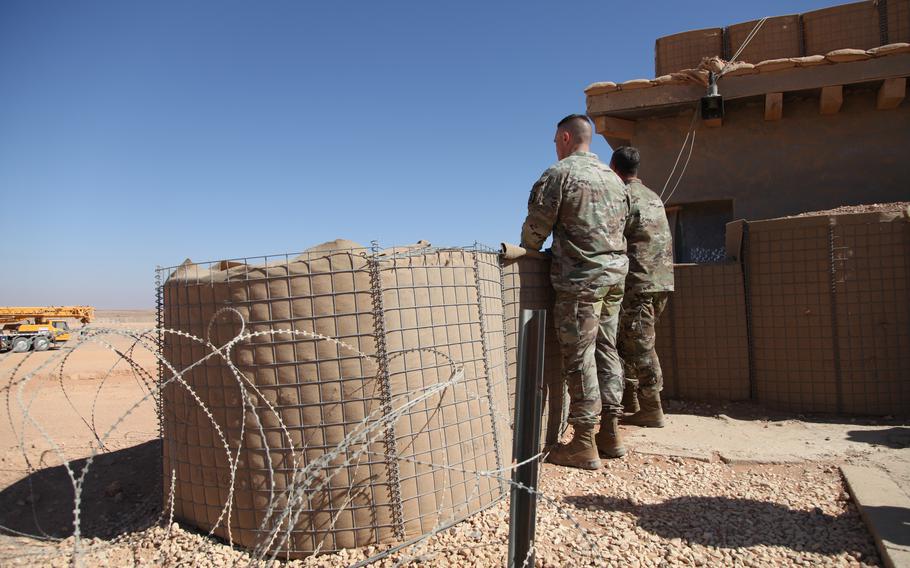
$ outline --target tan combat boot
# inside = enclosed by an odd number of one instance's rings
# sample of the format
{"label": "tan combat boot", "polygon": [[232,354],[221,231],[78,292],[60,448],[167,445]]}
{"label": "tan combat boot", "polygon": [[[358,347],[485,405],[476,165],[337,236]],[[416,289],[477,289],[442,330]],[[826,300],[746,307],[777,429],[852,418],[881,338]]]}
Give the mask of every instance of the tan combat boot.
{"label": "tan combat boot", "polygon": [[589,470],[595,470],[601,468],[602,464],[594,441],[594,431],[595,425],[583,425],[575,424],[573,438],[568,444],[559,444],[550,451],[546,461],[555,464]]}
{"label": "tan combat boot", "polygon": [[623,411],[626,413],[637,413],[640,409],[637,393],[637,386],[632,384],[627,383],[624,389],[623,396],[621,403],[623,407]]}
{"label": "tan combat boot", "polygon": [[645,427],[661,428],[665,426],[664,416],[661,405],[659,390],[652,388],[639,390],[638,396],[641,408],[637,413],[623,418],[622,423],[626,425],[631,425]]}
{"label": "tan combat boot", "polygon": [[618,426],[618,417],[614,416],[603,415],[601,421],[601,428],[596,437],[596,446],[602,456],[609,458],[618,458],[626,455],[626,450],[622,443]]}

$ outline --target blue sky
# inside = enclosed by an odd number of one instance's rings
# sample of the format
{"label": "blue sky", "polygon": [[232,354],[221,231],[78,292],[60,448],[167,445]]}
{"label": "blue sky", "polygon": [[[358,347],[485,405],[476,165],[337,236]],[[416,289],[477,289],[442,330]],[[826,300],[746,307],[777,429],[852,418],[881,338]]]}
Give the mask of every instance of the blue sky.
{"label": "blue sky", "polygon": [[[155,265],[295,251],[335,238],[396,244],[425,239],[440,246],[517,240],[531,183],[555,158],[552,139],[555,121],[572,112],[585,112],[584,87],[594,81],[652,77],[655,38],[688,29],[727,25],[764,16],[802,12],[835,3],[829,1],[705,2],[468,2],[114,1],[53,2],[41,0],[6,0],[0,3],[0,266],[0,305],[93,304],[100,308],[152,308]],[[610,148],[599,138],[593,150],[608,159]]]}

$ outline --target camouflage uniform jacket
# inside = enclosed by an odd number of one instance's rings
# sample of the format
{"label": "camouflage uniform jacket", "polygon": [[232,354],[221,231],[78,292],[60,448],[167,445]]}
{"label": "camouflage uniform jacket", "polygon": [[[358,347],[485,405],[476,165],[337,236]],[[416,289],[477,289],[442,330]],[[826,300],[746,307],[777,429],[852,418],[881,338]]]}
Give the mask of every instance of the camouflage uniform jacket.
{"label": "camouflage uniform jacket", "polygon": [[628,244],[629,270],[626,280],[626,292],[640,293],[670,291],[674,290],[674,276],[672,238],[664,206],[660,197],[637,179],[632,179],[628,185],[631,201],[630,214],[626,225],[625,234]]}
{"label": "camouflage uniform jacket", "polygon": [[533,186],[528,203],[528,214],[522,228],[522,246],[538,251],[552,231],[553,237],[551,271],[551,280],[555,290],[576,295],[599,294],[603,288],[622,283],[628,270],[625,239],[623,232],[630,206],[629,194],[621,179],[591,152],[576,152],[547,169]]}

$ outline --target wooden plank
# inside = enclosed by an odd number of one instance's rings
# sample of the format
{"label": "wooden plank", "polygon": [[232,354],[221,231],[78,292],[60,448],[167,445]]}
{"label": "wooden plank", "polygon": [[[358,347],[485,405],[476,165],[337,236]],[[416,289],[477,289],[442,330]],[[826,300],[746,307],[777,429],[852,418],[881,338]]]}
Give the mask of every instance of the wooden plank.
{"label": "wooden plank", "polygon": [[783,101],[783,93],[778,92],[776,93],[767,93],[765,99],[765,112],[764,119],[767,121],[778,121],[782,119]]}
{"label": "wooden plank", "polygon": [[594,118],[595,128],[597,132],[605,137],[617,138],[631,141],[634,135],[635,125],[634,121],[605,116],[598,116]]}
{"label": "wooden plank", "polygon": [[605,139],[610,147],[614,150],[618,149],[619,147],[632,145],[631,139],[627,139],[605,136]]}
{"label": "wooden plank", "polygon": [[836,86],[827,86],[822,88],[820,98],[819,112],[823,115],[832,115],[838,113],[843,103],[843,86],[840,85]]}
{"label": "wooden plank", "polygon": [[699,100],[706,92],[705,87],[694,84],[688,85],[664,85],[627,91],[620,91],[587,97],[587,109],[590,116],[601,114],[609,114],[617,110],[626,110],[665,106],[678,104],[682,102]]}
{"label": "wooden plank", "polygon": [[719,83],[721,94],[730,99],[752,96],[769,92],[787,92],[820,88],[826,86],[833,86],[878,81],[886,78],[906,76],[910,75],[910,54],[900,54],[867,60],[823,65],[801,68],[797,67],[778,71],[721,79]]}
{"label": "wooden plank", "polygon": [[881,110],[893,109],[899,107],[906,95],[906,78],[891,78],[884,81],[878,92],[877,99],[877,109]]}
{"label": "wooden plank", "polygon": [[[790,69],[747,75],[722,78],[719,82],[720,93],[728,100],[759,96],[771,92],[786,92],[818,89],[824,87],[877,81],[910,76],[910,54],[906,53],[859,61]],[[629,118],[650,113],[654,108],[681,106],[695,102],[703,96],[706,90],[703,86],[693,83],[684,85],[660,85],[649,88],[615,92],[587,97],[588,114],[592,116],[607,114],[624,118]]]}

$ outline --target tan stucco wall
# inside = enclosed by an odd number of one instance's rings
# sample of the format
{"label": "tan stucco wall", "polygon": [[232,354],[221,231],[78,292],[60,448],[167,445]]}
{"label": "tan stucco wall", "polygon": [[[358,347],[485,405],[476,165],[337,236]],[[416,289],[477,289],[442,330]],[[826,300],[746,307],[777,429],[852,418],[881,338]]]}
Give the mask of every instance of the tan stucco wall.
{"label": "tan stucco wall", "polygon": [[[910,199],[910,99],[894,110],[875,110],[876,92],[870,89],[852,89],[845,86],[843,106],[837,115],[819,115],[818,92],[784,94],[783,120],[772,122],[764,121],[764,100],[728,101],[723,126],[718,128],[698,127],[694,150],[686,172],[670,203],[733,198],[736,218],[761,219],[845,205]],[[633,142],[642,152],[641,178],[659,193],[673,165],[693,113],[688,110],[674,116],[637,120]]]}

